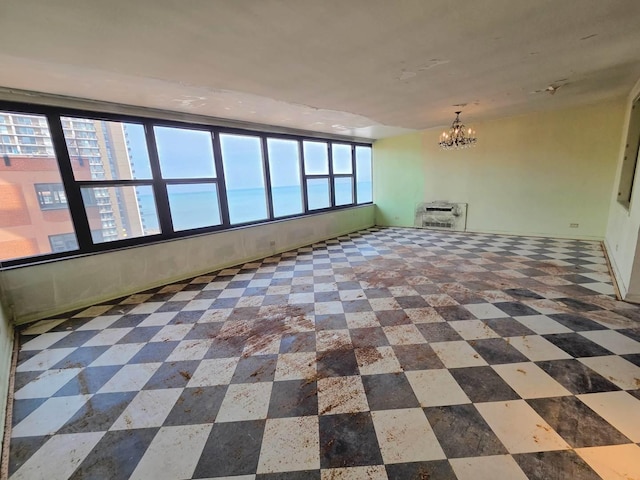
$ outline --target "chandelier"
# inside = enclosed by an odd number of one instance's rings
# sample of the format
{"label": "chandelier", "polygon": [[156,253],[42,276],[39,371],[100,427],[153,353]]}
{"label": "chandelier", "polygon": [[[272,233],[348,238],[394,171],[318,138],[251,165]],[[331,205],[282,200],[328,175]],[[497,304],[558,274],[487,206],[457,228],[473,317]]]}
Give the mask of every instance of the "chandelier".
{"label": "chandelier", "polygon": [[443,132],[440,137],[439,144],[441,148],[446,150],[467,148],[476,144],[477,140],[475,134],[476,132],[470,128],[468,130],[459,118],[460,110],[456,112],[456,117],[451,126],[448,133],[447,132]]}

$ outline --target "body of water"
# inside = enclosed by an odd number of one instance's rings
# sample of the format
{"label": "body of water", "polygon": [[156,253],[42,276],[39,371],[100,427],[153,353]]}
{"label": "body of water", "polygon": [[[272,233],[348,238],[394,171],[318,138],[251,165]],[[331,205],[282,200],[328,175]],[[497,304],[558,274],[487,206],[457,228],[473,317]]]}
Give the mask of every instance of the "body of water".
{"label": "body of water", "polygon": [[[210,191],[193,192],[172,194],[170,198],[171,212],[175,230],[184,230],[220,224],[221,220],[215,192]],[[242,189],[227,191],[231,224],[238,224],[261,220],[267,218],[267,204],[264,189]],[[303,209],[301,187],[297,186],[272,188],[275,217],[281,217],[302,213]],[[160,231],[153,195],[139,195],[139,207],[145,231],[149,233]],[[308,193],[310,208],[316,209],[330,207],[329,192],[327,182],[309,184]],[[360,194],[359,203],[371,202],[371,182],[362,182],[357,184]],[[335,193],[338,204],[342,198],[345,203],[351,196],[350,185],[338,184]]]}

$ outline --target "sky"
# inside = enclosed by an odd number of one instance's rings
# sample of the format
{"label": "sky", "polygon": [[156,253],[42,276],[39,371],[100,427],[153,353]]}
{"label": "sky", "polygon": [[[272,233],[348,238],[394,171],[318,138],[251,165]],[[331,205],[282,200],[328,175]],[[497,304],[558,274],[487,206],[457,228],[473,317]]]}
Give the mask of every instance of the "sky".
{"label": "sky", "polygon": [[[206,131],[165,127],[154,127],[163,178],[215,178],[216,174],[213,159],[212,139],[210,133]],[[259,188],[264,188],[264,175],[260,142],[260,137],[220,134],[226,184],[229,190]],[[272,138],[267,141],[270,167],[273,187],[300,185],[300,175],[297,141]],[[125,124],[128,136],[136,178],[151,178],[145,135],[143,126],[136,124]],[[304,141],[303,146],[305,157],[305,168],[308,174],[328,174],[328,155],[326,142]],[[334,173],[351,173],[350,145],[333,143]],[[356,147],[356,154],[358,182],[371,182],[370,164],[371,148]]]}

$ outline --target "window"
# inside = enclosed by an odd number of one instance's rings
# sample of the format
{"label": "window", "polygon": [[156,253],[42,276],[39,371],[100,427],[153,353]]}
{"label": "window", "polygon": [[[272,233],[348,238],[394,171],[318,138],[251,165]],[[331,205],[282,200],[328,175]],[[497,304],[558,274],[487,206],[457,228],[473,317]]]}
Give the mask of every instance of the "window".
{"label": "window", "polygon": [[264,170],[260,137],[221,134],[220,139],[225,180],[230,221],[232,225],[267,219],[267,201]]}
{"label": "window", "polygon": [[269,138],[267,140],[269,164],[273,204],[273,213],[275,218],[303,213],[303,198],[300,161],[299,146],[298,141]]}
{"label": "window", "polygon": [[42,210],[63,208],[67,208],[67,198],[63,187],[61,183],[56,184],[34,184],[39,204]]}
{"label": "window", "polygon": [[77,250],[78,246],[77,240],[75,234],[70,233],[63,234],[49,235],[49,240],[52,252],[64,252],[68,251]]}
{"label": "window", "polygon": [[353,160],[352,149],[351,145],[334,143],[332,145],[332,162],[334,178],[335,206],[340,206],[354,204],[354,193]]}
{"label": "window", "polygon": [[356,190],[357,194],[357,203],[359,204],[372,202],[373,198],[372,187],[372,166],[371,147],[357,146],[355,148],[356,172],[356,178],[357,186]]}
{"label": "window", "polygon": [[315,210],[327,208],[331,207],[331,197],[328,154],[328,146],[326,142],[304,141],[303,146],[304,163],[307,192],[307,198],[308,210]]}
{"label": "window", "polygon": [[630,207],[634,186],[634,181],[636,174],[640,154],[639,150],[640,144],[640,96],[634,100],[631,110],[625,150],[617,199],[620,203],[628,209]]}
{"label": "window", "polygon": [[[33,257],[48,254],[50,259],[67,256],[70,251],[89,253],[181,237],[343,207],[371,201],[371,150],[368,145],[339,141],[165,121],[106,113],[91,114],[63,108],[0,102],[0,193],[0,259],[2,267],[31,263]],[[52,130],[62,135],[51,136],[48,121],[52,122]]]}
{"label": "window", "polygon": [[[25,158],[26,153],[13,145],[0,145],[0,229],[0,261],[32,257],[56,252],[50,241],[50,237],[63,233],[75,239],[74,226],[71,220],[67,198],[55,155],[51,152],[34,162],[32,158]],[[43,128],[45,132],[49,132],[45,117],[24,116],[14,112],[0,112],[0,117],[5,118],[5,124],[24,124],[35,119]],[[67,243],[64,251],[77,250],[77,244]]]}
{"label": "window", "polygon": [[202,130],[157,126],[154,129],[159,162],[167,193],[173,231],[181,231],[221,225],[222,221],[216,171],[211,132]]}
{"label": "window", "polygon": [[151,170],[144,126],[140,124],[82,118],[62,117],[61,121],[74,177],[79,183],[86,215],[89,225],[93,244],[108,242],[157,234],[160,230],[154,194],[151,184]]}

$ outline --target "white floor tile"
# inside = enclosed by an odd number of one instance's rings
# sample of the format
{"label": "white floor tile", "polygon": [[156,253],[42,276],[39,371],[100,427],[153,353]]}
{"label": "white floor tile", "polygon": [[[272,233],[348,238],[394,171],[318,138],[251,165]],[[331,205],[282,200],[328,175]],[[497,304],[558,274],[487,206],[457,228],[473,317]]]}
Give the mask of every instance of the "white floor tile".
{"label": "white floor tile", "polygon": [[567,333],[572,333],[573,331],[556,321],[544,315],[531,315],[527,316],[520,316],[512,317],[531,330],[539,335]]}
{"label": "white floor tile", "polygon": [[400,463],[444,459],[445,455],[422,409],[417,408],[413,409],[402,409],[375,411],[371,413],[382,456],[385,464]]}
{"label": "white floor tile", "polygon": [[26,361],[18,365],[16,369],[17,372],[38,371],[46,370],[52,367],[76,350],[75,348],[61,348],[59,349],[54,349],[44,350],[38,353]]}
{"label": "white floor tile", "polygon": [[261,382],[250,384],[234,384],[229,386],[220,408],[216,421],[218,423],[250,420],[265,419],[267,415],[272,386],[272,382]]}
{"label": "white floor tile", "polygon": [[401,372],[402,368],[391,346],[384,346],[382,347],[375,347],[359,348],[355,349],[355,354],[359,369],[360,375],[369,375]]}
{"label": "white floor tile", "polygon": [[199,360],[203,359],[205,355],[213,343],[213,340],[207,339],[198,339],[194,340],[182,340],[167,358],[166,362],[180,361]]}
{"label": "white floor tile", "polygon": [[155,372],[161,365],[161,363],[148,363],[144,364],[134,364],[126,365],[115,374],[106,384],[102,386],[98,393],[124,392],[131,391],[138,391],[145,385]]}
{"label": "white floor tile", "polygon": [[538,361],[557,360],[562,359],[571,359],[573,357],[544,338],[537,335],[529,335],[531,336],[513,337],[507,337],[505,340],[518,350],[530,360],[535,362]]}
{"label": "white floor tile", "polygon": [[640,479],[640,448],[638,445],[628,444],[623,445],[583,448],[576,449],[576,453],[581,456],[592,469],[605,480],[631,480]]}
{"label": "white floor tile", "polygon": [[405,309],[405,312],[412,322],[416,324],[425,323],[439,323],[445,321],[443,317],[434,309],[436,308],[428,307],[423,308]]}
{"label": "white floor tile", "polygon": [[229,384],[232,378],[240,357],[234,357],[232,358],[226,358],[202,360],[193,374],[187,386],[190,387],[199,387]]}
{"label": "white floor tile", "polygon": [[134,480],[145,480],[153,478],[155,480],[169,480],[181,478],[191,478],[197,465],[201,454],[212,428],[212,424],[202,424],[198,425],[192,425],[163,427],[159,430],[129,479]]}
{"label": "white floor tile", "polygon": [[48,370],[39,375],[36,379],[30,382],[15,393],[14,397],[18,400],[33,398],[43,398],[50,397],[78,374],[83,369],[77,368]]}
{"label": "white floor tile", "polygon": [[162,326],[166,326],[176,316],[178,312],[161,312],[157,313],[152,313],[137,326],[141,327]]}
{"label": "white floor tile", "polygon": [[482,366],[487,365],[486,361],[465,341],[451,341],[449,342],[436,342],[430,344],[436,354],[447,368],[460,368],[476,366]]}
{"label": "white floor tile", "polygon": [[384,465],[377,465],[375,466],[371,466],[351,467],[341,468],[325,469],[321,470],[321,480],[386,480],[388,479]]}
{"label": "white floor tile", "polygon": [[111,329],[106,329],[101,331],[82,345],[83,347],[104,346],[108,346],[116,344],[117,342],[130,332],[134,328],[113,328]]}
{"label": "white floor tile", "polygon": [[351,413],[369,411],[368,403],[362,380],[360,376],[347,376],[345,377],[331,377],[319,379],[317,383],[318,409],[320,415]]}
{"label": "white floor tile", "polygon": [[11,480],[44,480],[69,478],[81,462],[91,451],[106,432],[90,432],[88,433],[81,433],[57,435],[50,439],[37,451],[11,476]]}
{"label": "white floor tile", "polygon": [[183,339],[189,332],[194,326],[190,324],[184,324],[180,325],[168,325],[162,328],[149,342],[158,342],[179,341]]}
{"label": "white floor tile", "polygon": [[101,366],[120,365],[124,365],[144,347],[145,343],[134,343],[130,344],[118,344],[111,347],[90,364],[89,367]]}
{"label": "white floor tile", "polygon": [[25,418],[12,429],[11,434],[12,438],[23,437],[49,435],[53,434],[65,424],[91,397],[91,395],[56,397],[50,398]]}
{"label": "white floor tile", "polygon": [[279,354],[275,374],[275,381],[293,380],[300,379],[308,379],[313,378],[316,374],[316,352],[301,352],[297,353]]}
{"label": "white floor tile", "polygon": [[480,403],[475,405],[480,413],[511,454],[568,449],[571,447],[523,400],[515,401]]}
{"label": "white floor tile", "polygon": [[421,407],[429,407],[453,405],[470,403],[470,400],[447,369],[434,369],[433,370],[411,371],[404,372],[411,385],[414,392],[420,403]]}
{"label": "white floor tile", "polygon": [[309,470],[316,470],[320,468],[318,416],[301,417],[270,419],[266,422],[257,472],[262,473]]}
{"label": "white floor tile", "polygon": [[579,361],[598,373],[624,390],[634,390],[640,388],[640,367],[637,366],[617,355],[608,355],[610,356],[580,358]]}
{"label": "white floor tile", "polygon": [[619,355],[640,353],[640,343],[614,330],[597,330],[593,331],[579,332],[582,336],[602,346],[612,352]]}
{"label": "white floor tile", "polygon": [[389,326],[382,327],[388,340],[391,345],[402,345],[423,344],[427,342],[423,336],[414,324],[403,324],[405,325]]}
{"label": "white floor tile", "polygon": [[518,363],[495,365],[491,366],[509,386],[524,399],[564,396],[572,394],[533,362],[524,362]]}
{"label": "white floor tile", "polygon": [[316,347],[318,352],[329,350],[335,350],[343,348],[352,348],[351,340],[349,330],[345,329],[340,330],[323,330],[316,332]]}
{"label": "white floor tile", "polygon": [[504,312],[496,307],[492,304],[484,303],[479,304],[473,304],[463,305],[463,307],[473,314],[476,318],[480,319],[484,319],[503,318],[510,316]]}
{"label": "white floor tile", "polygon": [[640,401],[628,393],[623,391],[614,391],[580,395],[577,395],[578,398],[617,429],[634,442],[640,442]]}
{"label": "white floor tile", "polygon": [[61,332],[53,332],[45,333],[34,338],[28,341],[21,346],[20,350],[25,351],[42,350],[47,348],[61,340],[72,332],[68,331],[63,331]]}
{"label": "white floor tile", "polygon": [[520,468],[511,455],[498,455],[496,456],[491,456],[467,458],[460,458],[450,459],[449,461],[458,479],[459,480],[496,480],[500,479],[517,480],[527,480],[528,478]]}
{"label": "white floor tile", "polygon": [[357,312],[355,313],[346,313],[345,316],[347,325],[349,329],[362,328],[379,327],[380,325],[374,312]]}
{"label": "white floor tile", "polygon": [[97,317],[78,327],[75,331],[96,330],[100,330],[108,328],[112,324],[114,323],[124,315],[103,315]]}
{"label": "white floor tile", "polygon": [[110,428],[110,430],[128,430],[140,428],[148,428],[161,426],[173,407],[182,391],[179,387],[173,389],[151,390],[146,390],[140,391]]}
{"label": "white floor tile", "polygon": [[487,325],[487,324],[480,320],[463,320],[459,321],[452,321],[448,324],[457,331],[464,340],[473,340],[493,338],[499,338],[500,336]]}

